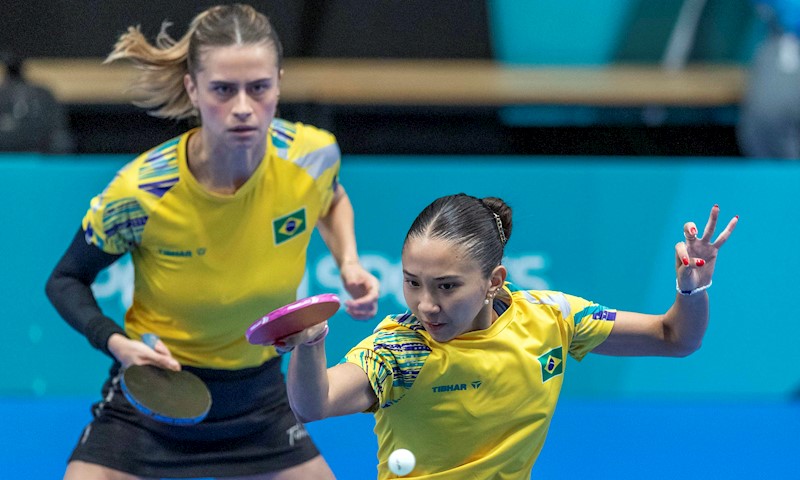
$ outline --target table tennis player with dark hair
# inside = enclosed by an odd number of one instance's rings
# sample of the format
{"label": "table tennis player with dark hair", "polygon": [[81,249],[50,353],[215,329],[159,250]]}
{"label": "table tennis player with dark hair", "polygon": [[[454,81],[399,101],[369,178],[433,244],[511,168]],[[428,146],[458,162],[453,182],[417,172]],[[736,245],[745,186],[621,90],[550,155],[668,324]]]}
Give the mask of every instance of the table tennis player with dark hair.
{"label": "table tennis player with dark hair", "polygon": [[[81,434],[66,471],[67,479],[162,477],[333,478],[333,474],[290,409],[276,349],[250,345],[243,334],[248,325],[264,313],[294,300],[305,269],[306,253],[312,231],[317,227],[340,269],[343,284],[353,298],[345,303],[348,313],[359,320],[375,316],[379,281],[360,265],[355,241],[353,208],[339,180],[340,154],[334,135],[314,127],[275,118],[282,74],[280,41],[266,17],[247,5],[214,6],[196,16],[184,37],[175,42],[163,30],[154,46],[133,26],[121,36],[108,60],[128,60],[143,68],[134,89],[143,95],[141,104],[156,115],[172,119],[199,117],[201,126],[153,148],[123,167],[91,204],[74,239],[47,282],[46,293],[61,315],[96,347],[115,359],[100,400],[93,408],[94,419]],[[133,409],[120,392],[119,370],[133,364],[154,364],[169,369],[186,368],[201,377],[210,389],[213,403],[207,418],[196,426],[171,426],[154,421]],[[89,287],[98,273],[128,252],[135,269],[134,296],[122,328],[100,311]],[[139,340],[148,332],[161,339],[153,350]]]}
{"label": "table tennis player with dark hair", "polygon": [[[409,312],[387,316],[370,335],[353,347],[339,364],[327,369],[324,341],[327,325],[323,322],[282,340],[283,348],[294,348],[288,371],[289,400],[300,418],[309,421],[366,411],[374,413],[378,443],[378,479],[397,478],[389,471],[389,454],[399,449],[410,449],[417,459],[408,479],[480,479],[529,480],[534,463],[544,443],[567,370],[568,355],[579,361],[590,352],[620,356],[686,356],[699,348],[709,320],[709,289],[719,252],[739,221],[735,216],[714,239],[720,209],[714,205],[702,233],[692,221],[683,224],[684,241],[674,244],[676,281],[666,289],[677,289],[672,306],[663,314],[648,314],[612,309],[580,297],[556,291],[531,290],[506,281],[508,271],[502,263],[506,244],[512,234],[512,210],[497,197],[477,198],[461,194],[438,198],[421,212],[411,226],[402,247],[403,291]],[[624,254],[614,259],[621,267],[629,259]],[[539,225],[546,232],[546,220]]]}

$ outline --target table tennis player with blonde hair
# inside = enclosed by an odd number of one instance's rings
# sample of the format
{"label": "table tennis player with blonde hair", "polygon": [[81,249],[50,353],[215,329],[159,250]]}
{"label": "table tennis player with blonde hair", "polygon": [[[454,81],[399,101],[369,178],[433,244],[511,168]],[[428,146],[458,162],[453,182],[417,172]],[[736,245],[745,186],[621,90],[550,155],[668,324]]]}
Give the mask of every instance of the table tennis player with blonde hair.
{"label": "table tennis player with blonde hair", "polygon": [[[209,8],[195,17],[184,36],[176,41],[163,30],[153,45],[133,26],[120,37],[108,61],[129,60],[142,69],[134,88],[143,106],[153,114],[174,119],[198,117],[201,125],[140,155],[121,170],[92,202],[71,245],[48,280],[46,292],[61,315],[96,347],[115,359],[90,423],[79,437],[66,471],[66,479],[122,479],[162,477],[214,477],[260,479],[327,479],[334,475],[289,407],[277,350],[248,344],[244,336],[245,327],[265,312],[294,300],[305,270],[307,246],[316,226],[340,269],[343,285],[353,298],[346,301],[347,312],[356,319],[370,319],[377,310],[378,280],[360,265],[355,241],[353,208],[339,179],[340,154],[334,135],[317,128],[276,118],[282,72],[280,40],[266,17],[249,6],[237,4]],[[139,363],[192,371],[206,383],[212,395],[211,411],[199,425],[168,426],[137,413],[120,393],[120,370]],[[99,310],[90,287],[97,273],[128,252],[135,270],[134,297],[122,328]],[[139,340],[148,332],[161,338],[153,350]]]}

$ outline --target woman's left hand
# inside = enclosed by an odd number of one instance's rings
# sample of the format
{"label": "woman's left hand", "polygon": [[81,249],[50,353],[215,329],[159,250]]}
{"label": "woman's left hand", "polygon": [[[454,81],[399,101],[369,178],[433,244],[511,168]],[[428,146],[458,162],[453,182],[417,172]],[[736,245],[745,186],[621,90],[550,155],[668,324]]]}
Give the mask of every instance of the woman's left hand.
{"label": "woman's left hand", "polygon": [[738,215],[731,219],[725,228],[714,241],[712,237],[716,229],[719,212],[719,205],[714,205],[711,210],[709,218],[701,237],[698,237],[698,230],[694,222],[687,222],[684,226],[684,233],[685,241],[677,243],[675,247],[676,255],[676,265],[678,288],[682,291],[690,291],[710,284],[713,274],[719,249],[726,242],[738,223]]}
{"label": "woman's left hand", "polygon": [[362,267],[360,263],[353,262],[344,264],[340,268],[340,273],[344,287],[352,298],[345,301],[345,307],[348,314],[355,319],[360,320],[367,320],[373,317],[377,312],[377,304],[379,293],[379,282],[377,278]]}

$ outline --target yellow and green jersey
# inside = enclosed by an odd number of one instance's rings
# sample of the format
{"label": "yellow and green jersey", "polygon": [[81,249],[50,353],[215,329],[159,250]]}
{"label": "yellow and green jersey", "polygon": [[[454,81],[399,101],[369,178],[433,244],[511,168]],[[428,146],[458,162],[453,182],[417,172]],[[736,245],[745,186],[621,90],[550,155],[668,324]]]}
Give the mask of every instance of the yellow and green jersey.
{"label": "yellow and green jersey", "polygon": [[391,452],[399,448],[410,449],[416,455],[416,467],[407,478],[467,480],[472,479],[529,479],[533,464],[543,445],[562,385],[567,353],[578,360],[606,339],[611,331],[616,312],[584,299],[554,291],[521,290],[508,282],[504,288],[511,297],[511,304],[488,329],[469,332],[443,344],[433,340],[415,317],[409,314],[388,317],[379,324],[374,333],[351,350],[342,361],[356,364],[365,371],[378,398],[374,411],[378,441],[379,479],[394,478],[388,469],[387,460]]}
{"label": "yellow and green jersey", "polygon": [[267,153],[251,177],[234,195],[218,195],[207,190],[192,176],[187,164],[187,142],[194,129],[145,153],[121,169],[102,193],[94,198],[82,222],[87,240],[109,254],[131,253],[135,274],[133,302],[125,317],[125,331],[134,339],[149,331],[158,334],[181,364],[220,369],[237,369],[256,366],[275,355],[274,350],[248,344],[244,334],[248,326],[265,313],[294,300],[305,269],[307,248],[315,223],[328,212],[338,181],[341,155],[333,135],[310,126],[276,119],[269,128]]}

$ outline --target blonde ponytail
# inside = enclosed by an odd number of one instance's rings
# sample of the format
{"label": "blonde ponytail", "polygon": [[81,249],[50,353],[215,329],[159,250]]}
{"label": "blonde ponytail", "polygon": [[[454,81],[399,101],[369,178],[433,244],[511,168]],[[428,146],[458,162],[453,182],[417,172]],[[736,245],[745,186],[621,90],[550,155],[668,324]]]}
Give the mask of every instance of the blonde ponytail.
{"label": "blonde ponytail", "polygon": [[133,104],[146,109],[153,116],[175,119],[195,117],[199,114],[192,104],[184,86],[185,74],[195,74],[200,68],[200,50],[207,47],[262,43],[274,45],[279,69],[282,58],[282,47],[279,39],[266,16],[247,5],[236,4],[212,7],[197,15],[192,21],[187,32],[177,42],[166,31],[171,24],[165,21],[153,45],[142,33],[139,26],[128,28],[127,32],[120,36],[104,63],[122,60],[130,60],[140,73],[129,87],[136,99]]}

